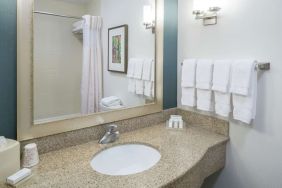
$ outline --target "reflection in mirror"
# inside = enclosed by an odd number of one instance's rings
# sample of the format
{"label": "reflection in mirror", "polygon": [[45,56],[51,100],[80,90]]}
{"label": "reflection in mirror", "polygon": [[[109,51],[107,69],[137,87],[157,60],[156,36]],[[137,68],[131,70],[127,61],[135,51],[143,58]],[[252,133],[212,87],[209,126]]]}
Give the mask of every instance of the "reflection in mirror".
{"label": "reflection in mirror", "polygon": [[[39,124],[71,118],[101,112],[140,106],[154,102],[155,94],[155,35],[153,31],[155,17],[148,19],[148,15],[143,15],[145,6],[148,11],[148,5],[154,10],[155,0],[34,0],[34,33],[33,66],[34,124]],[[150,19],[152,23],[143,22]]]}

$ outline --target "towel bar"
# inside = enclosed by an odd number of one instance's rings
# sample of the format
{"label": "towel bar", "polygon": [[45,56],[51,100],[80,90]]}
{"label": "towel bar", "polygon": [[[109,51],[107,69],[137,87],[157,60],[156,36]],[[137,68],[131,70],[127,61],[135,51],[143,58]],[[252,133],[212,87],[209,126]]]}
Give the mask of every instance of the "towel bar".
{"label": "towel bar", "polygon": [[[256,70],[262,70],[267,71],[265,70],[270,70],[270,62],[261,62],[255,61],[256,63],[256,67],[255,65]],[[183,63],[183,61],[181,64],[182,67]]]}

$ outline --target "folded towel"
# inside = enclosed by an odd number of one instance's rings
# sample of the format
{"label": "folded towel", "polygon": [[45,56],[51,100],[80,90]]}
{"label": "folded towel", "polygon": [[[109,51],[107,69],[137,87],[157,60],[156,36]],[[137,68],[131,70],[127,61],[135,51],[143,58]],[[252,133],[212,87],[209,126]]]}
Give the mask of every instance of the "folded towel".
{"label": "folded towel", "polygon": [[129,78],[133,78],[134,77],[135,65],[136,59],[130,59],[128,63],[127,73],[127,77]]}
{"label": "folded towel", "polygon": [[246,96],[248,96],[250,92],[251,80],[251,76],[255,68],[255,65],[254,60],[237,60],[239,61],[235,61],[232,65],[232,74],[230,92],[236,94],[240,94]]}
{"label": "folded towel", "polygon": [[199,60],[197,61],[196,74],[196,88],[199,89],[211,89],[212,83],[213,64],[213,61],[211,60],[206,60],[202,59],[204,60]]}
{"label": "folded towel", "polygon": [[84,20],[79,20],[81,21],[74,22],[73,25],[74,28],[81,27],[83,26],[84,22]]}
{"label": "folded towel", "polygon": [[154,98],[155,96],[155,82],[152,82],[152,96],[150,97]]}
{"label": "folded towel", "polygon": [[142,80],[146,81],[150,81],[151,80],[151,76],[152,66],[153,60],[151,59],[145,59],[143,64],[142,79]]}
{"label": "folded towel", "polygon": [[229,115],[231,111],[231,94],[229,93],[224,93],[216,91],[214,92],[215,100],[215,110],[216,114],[217,114],[224,117],[229,117]]}
{"label": "folded towel", "polygon": [[257,72],[254,68],[254,66],[253,65],[251,76],[251,81],[250,85],[249,94],[246,96],[241,95],[237,94],[233,94],[233,107],[234,105],[233,114],[233,118],[235,119],[243,122],[249,124],[251,123],[252,119],[254,119],[256,115],[256,109],[257,89]]}
{"label": "folded towel", "polygon": [[182,93],[181,104],[185,106],[194,107],[196,106],[196,90],[195,88],[183,87],[182,88]]}
{"label": "folded towel", "polygon": [[144,81],[142,80],[135,80],[135,91],[137,95],[143,95],[144,93]]}
{"label": "folded towel", "polygon": [[182,68],[182,81],[181,86],[184,87],[195,87],[196,75],[196,60],[194,59],[188,59],[184,60]]}
{"label": "folded towel", "polygon": [[155,82],[155,65],[156,67],[154,59],[151,64],[151,73],[150,80],[153,82]]}
{"label": "folded towel", "polygon": [[230,80],[230,73],[231,69],[232,61],[228,60],[218,60],[214,62],[213,80],[213,83],[212,90],[221,92],[225,93],[229,92]]}
{"label": "folded towel", "polygon": [[135,93],[135,79],[129,78],[128,79],[128,92]]}
{"label": "folded towel", "polygon": [[101,99],[101,103],[105,106],[109,107],[114,106],[121,105],[121,99],[115,96],[112,96],[108,97]]}
{"label": "folded towel", "polygon": [[148,97],[152,97],[153,95],[153,82],[151,81],[144,81],[144,95]]}
{"label": "folded towel", "polygon": [[214,103],[212,99],[212,91],[210,90],[197,89],[197,109],[205,111],[213,111],[214,109],[214,105],[213,105]]}
{"label": "folded towel", "polygon": [[141,59],[137,59],[135,60],[134,71],[134,78],[137,79],[142,79],[143,65],[143,61],[145,60]]}

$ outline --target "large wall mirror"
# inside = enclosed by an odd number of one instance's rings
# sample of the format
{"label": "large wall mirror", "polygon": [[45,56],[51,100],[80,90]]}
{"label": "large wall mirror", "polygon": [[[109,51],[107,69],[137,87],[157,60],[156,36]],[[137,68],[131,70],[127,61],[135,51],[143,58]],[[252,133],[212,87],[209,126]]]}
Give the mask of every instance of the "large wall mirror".
{"label": "large wall mirror", "polygon": [[24,140],[78,129],[160,111],[162,107],[162,74],[163,0],[22,0],[18,0],[18,140]]}

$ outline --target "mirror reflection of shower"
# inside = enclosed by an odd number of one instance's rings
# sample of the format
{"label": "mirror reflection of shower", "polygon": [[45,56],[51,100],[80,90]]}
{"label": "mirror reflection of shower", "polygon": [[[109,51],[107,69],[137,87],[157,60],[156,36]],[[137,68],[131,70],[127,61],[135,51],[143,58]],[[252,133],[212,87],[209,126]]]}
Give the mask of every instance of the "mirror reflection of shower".
{"label": "mirror reflection of shower", "polygon": [[155,3],[153,0],[35,0],[34,7],[34,55],[33,59],[34,97],[34,123],[39,124],[107,111],[118,110],[143,105],[154,102],[155,79],[155,63],[154,59],[155,55],[155,35],[143,27],[143,9],[144,5]]}

